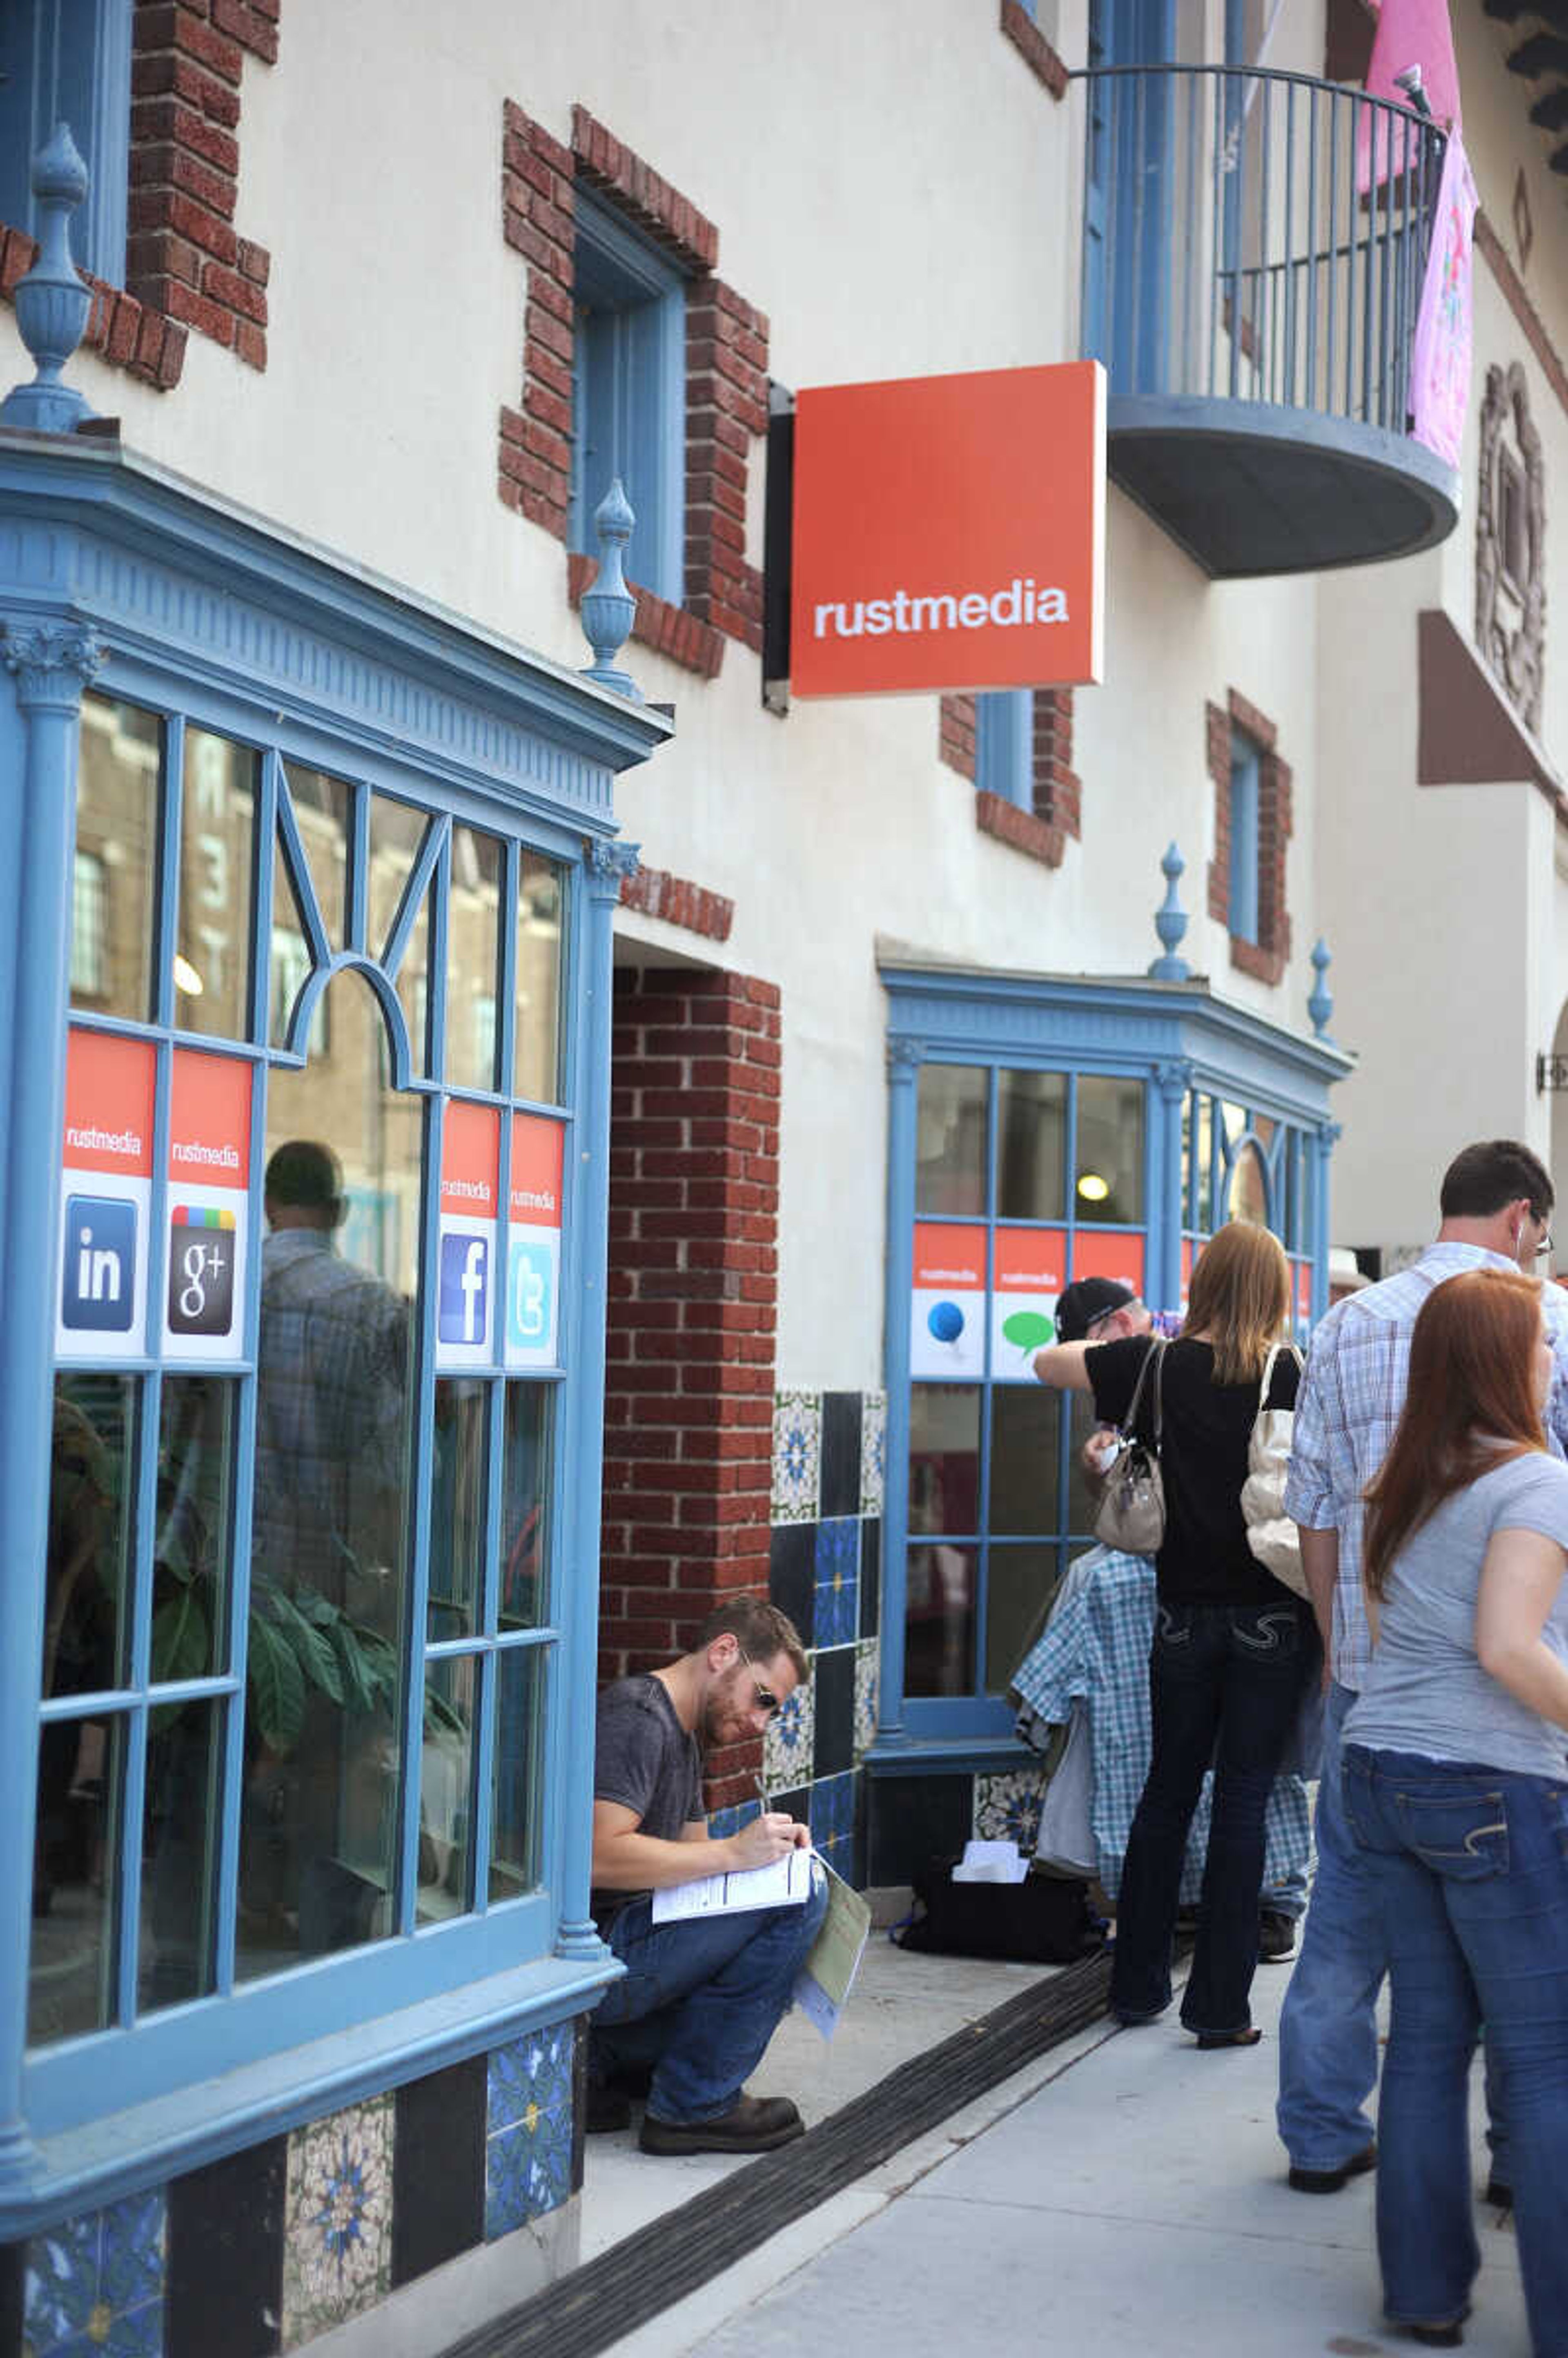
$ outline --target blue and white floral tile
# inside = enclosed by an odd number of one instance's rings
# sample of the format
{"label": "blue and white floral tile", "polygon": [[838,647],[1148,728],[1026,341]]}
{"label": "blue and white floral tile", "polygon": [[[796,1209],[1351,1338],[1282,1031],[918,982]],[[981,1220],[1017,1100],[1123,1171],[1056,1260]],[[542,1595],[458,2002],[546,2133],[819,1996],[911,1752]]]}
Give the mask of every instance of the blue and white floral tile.
{"label": "blue and white floral tile", "polygon": [[716,1840],[726,1839],[739,1831],[751,1819],[761,1812],[762,1804],[761,1798],[708,1812],[708,1826],[710,1837]]}
{"label": "blue and white floral tile", "polygon": [[560,2206],[572,2191],[574,2025],[568,2022],[533,2032],[491,2053],[489,2060],[489,2097],[486,2149],[486,2239],[493,2240]]}
{"label": "blue and white floral tile", "polygon": [[27,2245],[24,2299],[24,2351],[38,2358],[162,2358],[167,2229],[165,2194],[160,2190],[130,2198],[35,2235]]}
{"label": "blue and white floral tile", "polygon": [[817,1528],[815,1560],[814,1645],[818,1649],[849,1643],[856,1638],[859,1626],[859,1597],[858,1593],[860,1524],[859,1518],[839,1518],[821,1521]]}
{"label": "blue and white floral tile", "polygon": [[810,1681],[796,1686],[777,1712],[769,1716],[763,1737],[762,1779],[770,1794],[787,1791],[812,1779],[815,1736],[814,1695]]}
{"label": "blue and white floral tile", "polygon": [[861,1483],[860,1512],[867,1515],[881,1515],[884,1503],[886,1415],[886,1393],[869,1391],[863,1395],[862,1409]]}
{"label": "blue and white floral tile", "polygon": [[856,1656],[854,1705],[854,1755],[857,1762],[870,1747],[875,1737],[877,1722],[880,1645],[877,1639],[859,1642]]}
{"label": "blue and white floral tile", "polygon": [[977,1839],[1014,1841],[1024,1854],[1032,1856],[1035,1848],[1045,1782],[1044,1771],[1028,1770],[992,1775],[979,1774],[975,1777],[973,1830]]}
{"label": "blue and white floral tile", "polygon": [[384,2299],[391,2288],[393,2185],[394,2103],[390,2093],[342,2111],[294,2132],[288,2139],[284,2242],[282,2346],[289,2350]]}
{"label": "blue and white floral tile", "polygon": [[812,1521],[819,1511],[822,1399],[820,1393],[790,1390],[775,1393],[773,1432],[773,1463],[770,1520],[773,1522]]}
{"label": "blue and white floral tile", "polygon": [[812,1788],[810,1801],[810,1823],[813,1844],[842,1876],[849,1877],[852,1867],[855,1777],[851,1771],[819,1779]]}

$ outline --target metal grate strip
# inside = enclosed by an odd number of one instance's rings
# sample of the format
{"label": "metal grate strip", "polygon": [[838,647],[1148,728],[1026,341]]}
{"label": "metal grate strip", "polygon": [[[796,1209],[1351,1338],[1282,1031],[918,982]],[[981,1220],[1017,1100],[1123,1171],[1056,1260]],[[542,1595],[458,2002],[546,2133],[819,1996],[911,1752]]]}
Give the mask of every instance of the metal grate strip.
{"label": "metal grate strip", "polygon": [[1098,2020],[1107,2010],[1110,1960],[1103,1954],[1084,1961],[1030,1988],[897,2070],[792,2145],[760,2158],[645,2226],[544,2291],[447,2347],[438,2358],[591,2358],[749,2254],[762,2242],[847,2187],[897,2151],[1046,2051]]}

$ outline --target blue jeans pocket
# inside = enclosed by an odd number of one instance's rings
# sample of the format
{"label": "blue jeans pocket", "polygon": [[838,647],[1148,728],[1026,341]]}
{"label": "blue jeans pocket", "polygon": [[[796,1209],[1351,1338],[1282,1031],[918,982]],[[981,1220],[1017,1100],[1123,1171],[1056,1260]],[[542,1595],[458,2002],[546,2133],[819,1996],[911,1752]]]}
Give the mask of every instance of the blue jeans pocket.
{"label": "blue jeans pocket", "polygon": [[1473,1881],[1507,1876],[1509,1870],[1509,1830],[1503,1791],[1474,1788],[1447,1794],[1394,1791],[1393,1808],[1407,1847],[1427,1866],[1448,1881]]}

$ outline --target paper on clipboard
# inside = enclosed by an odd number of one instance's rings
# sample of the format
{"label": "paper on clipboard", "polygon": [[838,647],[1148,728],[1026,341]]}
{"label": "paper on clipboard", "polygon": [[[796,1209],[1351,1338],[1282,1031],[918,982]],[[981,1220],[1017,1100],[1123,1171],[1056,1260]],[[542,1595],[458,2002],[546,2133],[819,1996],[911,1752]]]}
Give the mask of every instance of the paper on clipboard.
{"label": "paper on clipboard", "polygon": [[701,1878],[653,1892],[651,1920],[656,1924],[685,1920],[707,1915],[734,1913],[784,1905],[803,1904],[809,1895],[812,1852],[805,1847],[789,1850],[769,1865]]}

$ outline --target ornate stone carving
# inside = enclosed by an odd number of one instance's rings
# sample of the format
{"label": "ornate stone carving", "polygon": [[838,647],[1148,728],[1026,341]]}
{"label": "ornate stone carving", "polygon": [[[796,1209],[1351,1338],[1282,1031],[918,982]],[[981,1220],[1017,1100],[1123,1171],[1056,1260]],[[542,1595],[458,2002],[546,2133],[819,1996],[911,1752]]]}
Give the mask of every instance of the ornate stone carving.
{"label": "ornate stone carving", "polygon": [[6,667],[16,676],[18,701],[24,710],[49,708],[70,711],[77,708],[84,685],[95,676],[107,658],[107,649],[85,628],[78,623],[49,622],[33,624],[6,623],[1,654]]}
{"label": "ornate stone carving", "polygon": [[594,838],[589,839],[584,849],[590,890],[596,896],[618,900],[622,881],[637,871],[641,846],[619,839]]}
{"label": "ornate stone carving", "polygon": [[1521,364],[1488,368],[1481,416],[1476,573],[1476,642],[1484,658],[1532,732],[1540,729],[1544,665],[1545,578],[1543,464],[1540,434],[1530,416],[1528,384]]}

